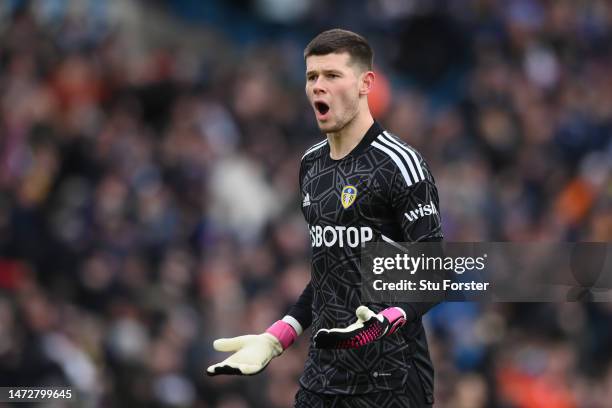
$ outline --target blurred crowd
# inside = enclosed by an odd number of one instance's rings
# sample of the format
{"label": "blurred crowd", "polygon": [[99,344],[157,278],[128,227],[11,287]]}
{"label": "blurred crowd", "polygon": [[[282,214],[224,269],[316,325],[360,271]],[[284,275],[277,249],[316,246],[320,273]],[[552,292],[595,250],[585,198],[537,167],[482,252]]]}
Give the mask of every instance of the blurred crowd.
{"label": "blurred crowd", "polygon": [[[285,1],[176,2],[35,0],[2,2],[0,14],[0,386],[71,386],[81,407],[291,407],[309,343],[309,330],[260,376],[245,378],[206,378],[204,368],[224,357],[211,348],[214,338],[261,332],[284,314],[308,282],[310,241],[300,211],[297,175],[301,153],[322,138],[304,94],[302,49],[319,30],[339,26],[356,30],[372,40],[379,83],[370,105],[378,121],[423,153],[437,181],[446,241],[612,241],[612,4],[606,1],[485,0],[429,1],[365,0],[360,14],[352,1],[299,1],[299,12],[278,15]],[[595,408],[609,406],[612,396],[612,308],[608,303],[500,304],[447,303],[435,307],[425,319],[436,375],[436,407]],[[208,21],[209,16],[235,16],[240,27]],[[462,46],[460,54],[448,52],[453,43]]]}

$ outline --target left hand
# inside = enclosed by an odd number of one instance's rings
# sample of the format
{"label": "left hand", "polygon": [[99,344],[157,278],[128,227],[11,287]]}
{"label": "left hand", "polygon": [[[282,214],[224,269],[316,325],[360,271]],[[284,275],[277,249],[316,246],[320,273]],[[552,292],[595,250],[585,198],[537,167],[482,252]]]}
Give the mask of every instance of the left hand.
{"label": "left hand", "polygon": [[392,307],[385,309],[377,314],[364,305],[358,307],[356,311],[357,321],[345,328],[320,329],[314,336],[314,342],[315,348],[326,349],[352,349],[361,347],[378,340],[383,337],[394,333],[395,331],[406,323],[406,314],[400,307]]}

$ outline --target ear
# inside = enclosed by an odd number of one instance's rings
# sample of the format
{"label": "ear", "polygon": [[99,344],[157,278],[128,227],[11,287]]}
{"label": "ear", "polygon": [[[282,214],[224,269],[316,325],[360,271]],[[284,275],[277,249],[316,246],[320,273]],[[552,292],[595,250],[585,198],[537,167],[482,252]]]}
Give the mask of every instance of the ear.
{"label": "ear", "polygon": [[359,89],[359,94],[361,95],[365,95],[369,94],[372,90],[374,84],[375,78],[375,73],[372,71],[366,71],[361,75]]}

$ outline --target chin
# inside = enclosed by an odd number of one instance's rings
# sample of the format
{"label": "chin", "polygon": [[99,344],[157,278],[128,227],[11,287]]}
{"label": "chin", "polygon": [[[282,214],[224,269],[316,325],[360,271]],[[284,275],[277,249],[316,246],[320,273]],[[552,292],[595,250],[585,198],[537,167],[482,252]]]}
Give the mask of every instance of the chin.
{"label": "chin", "polygon": [[328,133],[332,131],[331,129],[332,127],[328,124],[323,124],[319,123],[318,125],[321,132]]}
{"label": "chin", "polygon": [[337,132],[342,129],[343,126],[340,126],[336,123],[323,123],[319,122],[318,124],[321,131],[325,133],[330,133]]}

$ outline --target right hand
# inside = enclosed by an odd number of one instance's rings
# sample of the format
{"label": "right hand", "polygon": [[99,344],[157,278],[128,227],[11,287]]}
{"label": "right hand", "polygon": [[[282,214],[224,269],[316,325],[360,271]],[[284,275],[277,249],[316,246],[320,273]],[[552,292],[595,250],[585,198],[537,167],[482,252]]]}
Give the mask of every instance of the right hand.
{"label": "right hand", "polygon": [[246,335],[227,339],[223,338],[214,341],[213,346],[219,352],[235,352],[222,362],[212,365],[207,368],[207,374],[213,376],[222,374],[231,375],[254,375],[263,371],[270,361],[274,358],[278,356],[283,352],[283,348],[278,338],[269,333],[264,333],[257,335]]}

